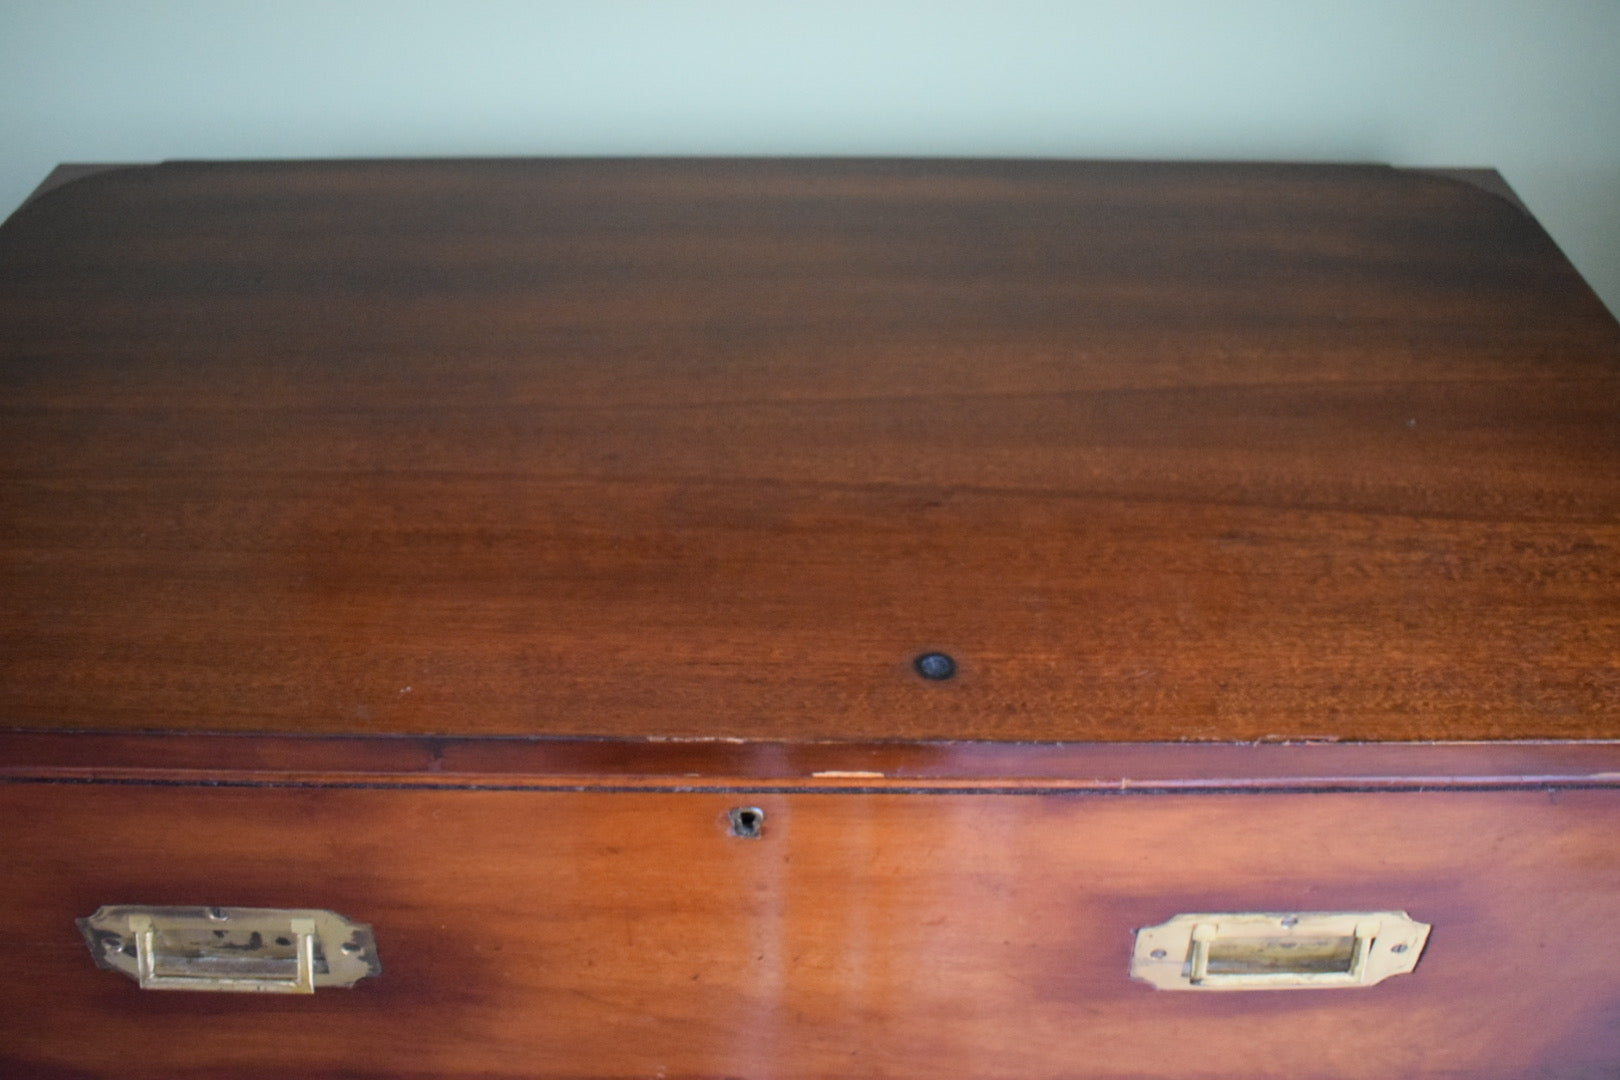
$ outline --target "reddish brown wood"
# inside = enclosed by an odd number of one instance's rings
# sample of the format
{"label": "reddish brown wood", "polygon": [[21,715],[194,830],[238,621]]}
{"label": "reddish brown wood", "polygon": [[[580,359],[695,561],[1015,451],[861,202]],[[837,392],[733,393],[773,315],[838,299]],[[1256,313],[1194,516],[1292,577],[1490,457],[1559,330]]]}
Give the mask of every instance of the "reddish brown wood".
{"label": "reddish brown wood", "polygon": [[1150,793],[1191,791],[1553,789],[1620,786],[1620,742],[1384,744],[1242,744],[778,743],[586,739],[255,736],[186,734],[134,735],[0,731],[0,783],[234,784],[238,785],[643,790],[717,789],[850,792],[991,790]]}
{"label": "reddish brown wood", "polygon": [[1475,168],[1426,168],[1415,170],[1425,174],[1459,180],[1473,185],[1483,191],[1503,199],[1527,215],[1532,213],[1502,176],[1495,169]]}
{"label": "reddish brown wood", "polygon": [[119,169],[140,167],[125,163],[63,163],[55,166],[52,170],[23,201],[23,206],[62,186],[101,173]]}
{"label": "reddish brown wood", "polygon": [[[0,1078],[156,1080],[618,1078],[1609,1077],[1620,1060],[1620,974],[1607,940],[1620,915],[1620,331],[1528,215],[1469,184],[1379,168],[978,162],[562,161],[162,166],[105,173],[57,186],[0,226],[0,729]],[[330,907],[376,927],[384,975],[308,999],[148,993],[92,964],[72,920],[110,903]],[[1404,909],[1436,928],[1417,972],[1362,991],[1212,995],[1158,993],[1126,977],[1132,930],[1188,910]],[[928,684],[909,665],[929,648],[955,655],[958,677]],[[725,811],[743,803],[766,811],[762,839],[728,836]]]}
{"label": "reddish brown wood", "polygon": [[[1620,1055],[1620,976],[1607,941],[1620,913],[1620,791],[1101,796],[755,794],[748,799],[768,814],[762,839],[730,838],[722,822],[736,795],[0,785],[0,863],[7,868],[0,942],[0,1076],[39,1078],[473,1080],[546,1077],[1043,1078],[1588,1078],[1611,1075]],[[93,965],[72,923],[104,903],[326,906],[375,925],[384,973],[355,987],[298,999],[149,992]],[[1203,995],[1154,991],[1127,978],[1133,930],[1184,911],[1404,909],[1435,928],[1415,973],[1363,990]]]}
{"label": "reddish brown wood", "polygon": [[[950,162],[484,162],[160,166],[104,173],[50,191],[0,227],[0,724],[32,728],[1024,740],[1612,738],[1620,733],[1620,330],[1534,222],[1499,198],[1450,180],[1373,167]],[[958,658],[957,679],[926,685],[909,662],[932,647]]]}

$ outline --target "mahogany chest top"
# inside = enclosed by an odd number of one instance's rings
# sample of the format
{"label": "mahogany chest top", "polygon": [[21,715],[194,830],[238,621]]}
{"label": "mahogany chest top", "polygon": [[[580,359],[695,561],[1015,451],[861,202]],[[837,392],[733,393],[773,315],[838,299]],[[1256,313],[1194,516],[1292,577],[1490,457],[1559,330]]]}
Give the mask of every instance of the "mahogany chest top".
{"label": "mahogany chest top", "polygon": [[0,226],[0,724],[16,729],[856,740],[1156,741],[1593,739],[1620,733],[1620,328],[1532,219],[1509,199],[1456,179],[1374,166],[845,160],[481,161],[165,165],[106,171],[47,192]]}

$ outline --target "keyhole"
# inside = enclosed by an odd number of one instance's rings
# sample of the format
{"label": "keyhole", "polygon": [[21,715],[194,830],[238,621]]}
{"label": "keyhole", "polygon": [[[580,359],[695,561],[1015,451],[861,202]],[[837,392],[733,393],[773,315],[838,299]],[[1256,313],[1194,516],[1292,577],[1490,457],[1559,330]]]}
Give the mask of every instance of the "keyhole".
{"label": "keyhole", "polygon": [[757,807],[735,807],[728,812],[731,835],[742,838],[758,838],[762,834],[765,815],[763,810]]}

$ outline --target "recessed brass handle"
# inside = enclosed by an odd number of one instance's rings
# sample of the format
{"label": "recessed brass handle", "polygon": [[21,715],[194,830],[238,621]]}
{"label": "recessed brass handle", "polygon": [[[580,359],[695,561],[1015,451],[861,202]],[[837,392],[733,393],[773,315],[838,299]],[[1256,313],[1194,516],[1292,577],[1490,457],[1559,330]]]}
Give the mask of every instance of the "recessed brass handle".
{"label": "recessed brass handle", "polygon": [[135,944],[138,982],[143,989],[168,989],[251,992],[314,993],[315,925],[313,919],[288,919],[287,933],[296,943],[291,965],[275,961],[265,966],[286,969],[287,974],[269,973],[256,977],[228,976],[215,972],[199,971],[160,973],[160,965],[164,963],[181,968],[197,964],[197,958],[189,957],[170,959],[160,953],[157,931],[149,915],[130,915],[127,923]]}
{"label": "recessed brass handle", "polygon": [[1202,990],[1270,990],[1368,986],[1414,969],[1431,927],[1414,921],[1403,912],[1317,912],[1313,913],[1236,913],[1179,915],[1163,924],[1139,930],[1130,974],[1163,989]]}
{"label": "recessed brass handle", "polygon": [[98,965],[134,977],[143,989],[304,994],[313,994],[318,986],[347,986],[381,971],[371,930],[330,911],[212,907],[208,908],[108,906],[78,924]]}

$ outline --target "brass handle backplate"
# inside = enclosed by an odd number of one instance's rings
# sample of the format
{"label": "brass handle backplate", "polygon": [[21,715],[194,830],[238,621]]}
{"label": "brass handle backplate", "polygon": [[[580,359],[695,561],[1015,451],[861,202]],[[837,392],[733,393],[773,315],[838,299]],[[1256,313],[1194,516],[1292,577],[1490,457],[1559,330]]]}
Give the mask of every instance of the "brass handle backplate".
{"label": "brass handle backplate", "polygon": [[329,911],[299,909],[139,906],[105,906],[77,923],[98,966],[134,977],[143,989],[309,994],[325,986],[346,987],[381,971],[372,929]]}
{"label": "brass handle backplate", "polygon": [[1431,926],[1416,922],[1403,912],[1300,912],[1181,914],[1162,924],[1138,930],[1130,974],[1163,990],[1276,990],[1367,986],[1413,970],[1426,942]]}

